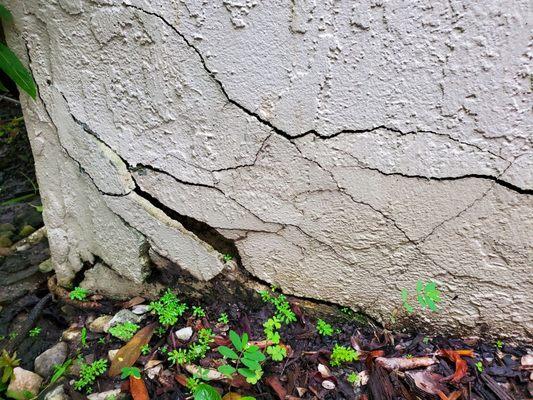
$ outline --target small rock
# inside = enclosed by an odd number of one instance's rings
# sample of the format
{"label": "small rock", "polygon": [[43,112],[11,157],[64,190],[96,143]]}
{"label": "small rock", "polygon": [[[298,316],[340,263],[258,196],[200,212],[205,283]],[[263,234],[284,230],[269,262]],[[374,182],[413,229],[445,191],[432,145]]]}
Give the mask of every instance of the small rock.
{"label": "small rock", "polygon": [[61,364],[66,360],[68,349],[68,345],[64,342],[59,342],[54,346],[41,354],[35,359],[34,364],[34,371],[43,377],[47,378],[51,375],[54,370],[54,366]]}
{"label": "small rock", "polygon": [[336,386],[334,382],[330,380],[325,380],[323,381],[322,382],[322,387],[328,390],[332,390],[335,389]]}
{"label": "small rock", "polygon": [[72,326],[67,329],[67,330],[63,332],[62,336],[62,340],[69,342],[76,341],[80,340],[81,336],[81,328],[80,328],[76,326]]}
{"label": "small rock", "polygon": [[145,370],[146,375],[149,379],[154,380],[159,374],[163,368],[163,364],[159,364],[151,368]]}
{"label": "small rock", "polygon": [[528,369],[533,367],[533,355],[531,354],[527,354],[521,357],[521,366]]}
{"label": "small rock", "polygon": [[114,395],[116,399],[124,398],[123,397],[123,396],[120,389],[113,389],[115,390],[110,390],[105,392],[95,393],[88,395],[87,398],[89,400],[105,400],[109,398],[113,398]]}
{"label": "small rock", "polygon": [[9,391],[22,394],[26,391],[31,393],[35,396],[39,393],[39,389],[42,383],[43,379],[42,377],[35,373],[21,368],[16,366],[13,371],[13,376],[7,389]]}
{"label": "small rock", "polygon": [[48,259],[40,263],[38,268],[40,272],[45,273],[51,272],[53,270],[53,266],[51,258],[48,258]]}
{"label": "small rock", "polygon": [[193,329],[190,327],[184,327],[186,328],[182,328],[175,332],[176,337],[180,340],[185,341],[189,340],[192,337],[193,333]]}
{"label": "small rock", "polygon": [[104,332],[104,330],[107,324],[111,321],[113,317],[109,315],[103,315],[98,317],[93,321],[89,324],[88,328],[91,332],[100,333]]}
{"label": "small rock", "polygon": [[113,361],[114,357],[115,357],[119,350],[120,349],[113,349],[108,351],[108,359],[111,361]]}
{"label": "small rock", "polygon": [[65,394],[63,385],[61,385],[56,387],[56,388],[49,392],[45,395],[44,400],[70,400],[70,397],[66,394]]}
{"label": "small rock", "polygon": [[126,309],[122,309],[116,314],[112,318],[104,327],[104,332],[108,331],[110,327],[127,322],[136,323],[136,324],[142,321],[143,317],[135,314],[131,311]]}
{"label": "small rock", "polygon": [[131,310],[134,314],[139,315],[141,315],[147,313],[149,310],[149,305],[140,304],[142,305],[138,305],[134,306]]}

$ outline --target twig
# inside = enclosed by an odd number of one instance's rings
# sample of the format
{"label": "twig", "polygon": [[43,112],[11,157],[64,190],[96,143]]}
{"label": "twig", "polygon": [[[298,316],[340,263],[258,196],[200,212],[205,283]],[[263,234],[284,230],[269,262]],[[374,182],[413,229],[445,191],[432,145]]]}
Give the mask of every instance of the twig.
{"label": "twig", "polygon": [[20,101],[17,100],[4,95],[0,95],[0,100],[3,100],[20,106],[21,105]]}

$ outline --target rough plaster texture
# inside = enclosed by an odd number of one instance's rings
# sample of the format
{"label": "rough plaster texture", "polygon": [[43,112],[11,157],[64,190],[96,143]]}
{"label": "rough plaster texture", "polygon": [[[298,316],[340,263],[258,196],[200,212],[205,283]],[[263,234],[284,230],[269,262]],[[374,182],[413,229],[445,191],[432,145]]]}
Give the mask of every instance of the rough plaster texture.
{"label": "rough plaster texture", "polygon": [[246,271],[295,295],[321,299],[360,309],[385,322],[400,305],[400,288],[414,289],[417,280],[435,280],[445,295],[444,312],[431,317],[435,329],[503,334],[531,340],[532,308],[533,157],[531,128],[529,3],[525,0],[424,2],[403,1],[223,0],[216,1],[176,0],[10,0],[16,23],[6,28],[10,43],[29,64],[40,89],[38,101],[23,99],[44,203],[53,260],[60,282],[68,283],[85,261],[101,261],[119,275],[138,284],[149,274],[148,248],[158,252],[204,280],[212,278],[224,269],[220,254],[182,224],[184,215],[205,223],[235,243]]}

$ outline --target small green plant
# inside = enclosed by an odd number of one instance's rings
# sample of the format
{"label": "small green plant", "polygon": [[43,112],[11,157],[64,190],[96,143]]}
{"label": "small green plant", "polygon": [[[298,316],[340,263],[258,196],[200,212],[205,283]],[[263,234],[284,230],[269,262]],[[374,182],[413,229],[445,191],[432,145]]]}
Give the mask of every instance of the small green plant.
{"label": "small green plant", "polygon": [[168,361],[173,365],[177,364],[178,365],[182,365],[187,363],[191,361],[189,357],[189,352],[185,349],[173,349],[172,351],[168,352],[167,357]]}
{"label": "small green plant", "polygon": [[82,363],[80,370],[80,378],[74,382],[74,388],[79,391],[83,390],[87,393],[92,393],[92,386],[95,382],[96,378],[104,374],[107,368],[107,360],[99,359],[90,364]]}
{"label": "small green plant", "polygon": [[71,359],[67,359],[64,363],[57,365],[54,366],[54,372],[50,380],[50,384],[52,384],[56,382],[60,378],[64,375],[72,363],[74,361]]}
{"label": "small green plant", "polygon": [[[220,366],[217,370],[226,376],[230,377],[237,372],[245,378],[248,383],[253,384],[257,383],[262,376],[263,372],[261,364],[266,358],[257,346],[248,344],[248,336],[245,332],[241,337],[235,331],[231,330],[229,334],[230,339],[233,349],[226,346],[219,346],[218,351],[223,357],[231,361],[233,365],[228,363]],[[246,368],[239,367],[243,364]]]}
{"label": "small green plant", "polygon": [[483,364],[481,361],[479,361],[475,363],[476,368],[480,373],[483,372],[484,369]]}
{"label": "small green plant", "polygon": [[166,327],[174,325],[177,321],[180,316],[182,316],[188,307],[185,303],[181,303],[175,294],[168,288],[165,293],[158,301],[154,301],[149,304],[150,309],[159,317],[159,321],[162,325]]}
{"label": "small green plant", "polygon": [[318,319],[317,322],[316,328],[318,333],[322,336],[330,336],[332,335],[334,331],[332,326],[328,323],[321,319]]}
{"label": "small green plant", "polygon": [[275,289],[274,287],[271,291],[265,290],[259,292],[263,301],[269,303],[273,304],[276,310],[275,315],[282,323],[287,324],[297,321],[296,314],[292,310],[290,304],[287,299],[286,296],[281,293],[276,295]]}
{"label": "small green plant", "polygon": [[283,360],[287,355],[287,351],[285,347],[280,345],[276,345],[272,346],[268,346],[265,351],[269,354],[273,361],[277,361],[279,362]]}
{"label": "small green plant", "polygon": [[186,382],[186,386],[188,390],[192,393],[194,393],[200,383],[200,380],[197,378],[193,377],[189,377]]}
{"label": "small green plant", "polygon": [[[434,282],[429,282],[425,283],[421,281],[417,281],[416,293],[417,293],[416,297],[419,304],[422,309],[426,309],[427,308],[434,312],[438,310],[437,305],[441,300],[441,295]],[[402,300],[402,304],[405,309],[409,314],[414,312],[414,308],[409,304],[409,293],[407,289],[401,289]]]}
{"label": "small green plant", "polygon": [[345,347],[335,343],[330,359],[330,366],[338,366],[342,364],[342,363],[346,363],[356,361],[360,358],[358,352],[351,348]]}
{"label": "small green plant", "polygon": [[75,287],[70,293],[69,295],[70,299],[75,300],[82,301],[86,301],[87,297],[89,293],[88,290],[80,287]]}
{"label": "small green plant", "polygon": [[229,318],[227,314],[228,313],[221,313],[218,319],[218,322],[225,325],[229,324]]}
{"label": "small green plant", "polygon": [[41,333],[42,329],[41,327],[35,327],[29,331],[29,336],[32,337],[36,337]]}
{"label": "small green plant", "polygon": [[141,378],[141,372],[139,368],[135,367],[125,367],[121,369],[121,379],[125,379],[130,377],[131,376],[138,379]]}
{"label": "small green plant", "polygon": [[192,313],[193,317],[200,318],[207,316],[205,311],[202,307],[198,306],[193,306],[192,309],[193,310]]}
{"label": "small green plant", "polygon": [[83,348],[87,347],[87,330],[84,326],[81,330],[80,341],[81,345]]}
{"label": "small green plant", "polygon": [[413,357],[413,355],[411,354],[407,354],[406,357],[408,359],[412,359]]}
{"label": "small green plant", "polygon": [[224,262],[228,262],[232,260],[233,260],[233,256],[230,254],[227,253],[223,255],[223,260]]}
{"label": "small green plant", "polygon": [[16,332],[12,332],[8,335],[10,340],[11,340],[15,339],[18,335],[18,333]]}
{"label": "small green plant", "polygon": [[151,350],[149,344],[143,344],[145,345],[141,346],[141,354],[145,356],[149,354]]}
{"label": "small green plant", "polygon": [[426,336],[423,338],[423,343],[427,345],[430,341],[430,338]]}
{"label": "small green plant", "polygon": [[[0,44],[0,69],[4,71],[19,87],[34,99],[36,98],[36,86],[32,77],[31,73],[27,70],[13,51],[3,44]],[[1,4],[0,7],[0,17],[5,21],[9,21],[13,19],[11,12]],[[1,89],[6,90],[3,84]]]}
{"label": "small green plant", "polygon": [[7,383],[10,379],[13,374],[13,371],[15,367],[19,366],[20,362],[20,359],[17,359],[15,351],[11,356],[5,349],[3,349],[0,358],[0,367],[3,371],[1,381],[3,383]]}
{"label": "small green plant", "polygon": [[134,335],[140,327],[138,325],[128,321],[120,324],[115,325],[109,329],[109,333],[114,336],[124,341],[129,341]]}
{"label": "small green plant", "polygon": [[360,380],[360,378],[359,374],[355,372],[351,372],[347,377],[347,381],[353,385],[358,384]]}
{"label": "small green plant", "polygon": [[[221,400],[221,396],[216,390],[215,388],[208,384],[204,383],[199,383],[196,387],[193,392],[193,396],[194,400]],[[241,397],[241,400],[245,399]]]}
{"label": "small green plant", "polygon": [[162,326],[158,326],[155,331],[155,334],[160,337],[164,335],[165,334],[167,330],[166,328]]}
{"label": "small green plant", "polygon": [[98,339],[98,344],[104,345],[106,344],[106,340],[105,337],[102,337]]}
{"label": "small green plant", "polygon": [[188,349],[174,349],[167,354],[168,359],[172,365],[176,364],[180,365],[192,362],[196,360],[201,359],[205,357],[210,348],[210,343],[214,341],[214,336],[211,329],[202,328],[198,332],[198,338],[196,342],[191,344]]}
{"label": "small green plant", "polygon": [[496,346],[500,351],[503,347],[503,341],[501,340],[497,340],[496,342]]}
{"label": "small green plant", "polygon": [[287,352],[285,347],[279,345],[281,337],[278,331],[281,326],[281,321],[275,316],[270,318],[263,324],[266,340],[273,343],[273,345],[267,346],[266,351],[274,361],[281,361],[287,356]]}

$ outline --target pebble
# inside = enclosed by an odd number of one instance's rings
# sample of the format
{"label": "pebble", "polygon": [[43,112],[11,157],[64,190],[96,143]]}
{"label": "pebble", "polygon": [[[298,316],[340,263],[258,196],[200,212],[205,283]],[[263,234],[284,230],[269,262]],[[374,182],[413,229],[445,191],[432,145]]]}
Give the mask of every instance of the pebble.
{"label": "pebble", "polygon": [[521,357],[521,366],[526,368],[533,367],[533,355],[531,354],[527,354]]}
{"label": "pebble", "polygon": [[69,342],[76,341],[80,340],[81,336],[81,330],[82,329],[77,326],[72,326],[63,332],[62,337],[63,340]]}
{"label": "pebble", "polygon": [[48,259],[44,261],[39,264],[38,268],[41,273],[47,273],[52,271],[53,270],[53,266],[51,258],[48,258]]}
{"label": "pebble", "polygon": [[54,346],[44,352],[37,357],[34,362],[34,368],[35,372],[45,378],[47,378],[53,373],[55,364],[56,365],[62,364],[66,359],[68,351],[68,345],[64,342],[59,342]]}
{"label": "pebble", "polygon": [[19,367],[15,367],[13,371],[13,376],[7,389],[7,391],[17,392],[21,394],[26,391],[31,393],[35,396],[39,393],[39,389],[42,383],[43,378],[37,374]]}
{"label": "pebble", "polygon": [[64,388],[63,385],[61,385],[56,387],[56,388],[49,392],[45,395],[44,400],[70,400],[70,397],[64,392]]}
{"label": "pebble", "polygon": [[325,380],[323,381],[322,382],[322,387],[328,390],[332,390],[335,389],[336,386],[334,382],[330,380]]}
{"label": "pebble", "polygon": [[104,330],[107,324],[111,321],[113,317],[109,315],[103,315],[98,317],[88,325],[88,329],[92,332],[96,333],[100,333],[104,332]]}
{"label": "pebble", "polygon": [[111,361],[112,362],[119,350],[120,349],[113,349],[108,351],[108,357],[109,361]]}
{"label": "pebble", "polygon": [[131,311],[135,314],[137,315],[141,315],[147,313],[149,310],[149,305],[148,305],[140,304],[142,305],[137,305],[133,307],[132,307]]}
{"label": "pebble", "polygon": [[175,332],[176,337],[180,340],[185,341],[189,340],[192,337],[193,333],[193,329],[190,327],[184,327]]}
{"label": "pebble", "polygon": [[108,398],[113,398],[114,395],[117,399],[124,397],[121,394],[121,390],[119,389],[113,389],[115,390],[110,390],[105,392],[95,393],[88,395],[87,398],[89,400],[105,400]]}
{"label": "pebble", "polygon": [[123,309],[113,316],[111,320],[104,326],[104,332],[108,331],[110,327],[127,322],[136,323],[136,324],[142,321],[143,317],[135,314],[131,310]]}

